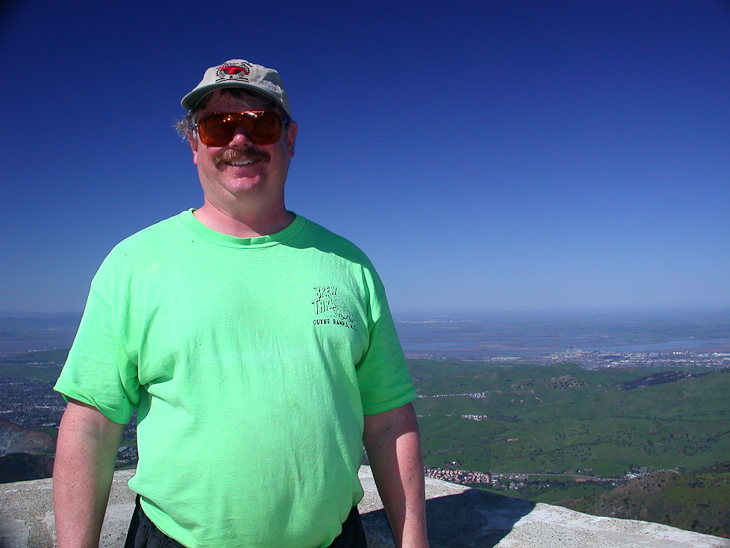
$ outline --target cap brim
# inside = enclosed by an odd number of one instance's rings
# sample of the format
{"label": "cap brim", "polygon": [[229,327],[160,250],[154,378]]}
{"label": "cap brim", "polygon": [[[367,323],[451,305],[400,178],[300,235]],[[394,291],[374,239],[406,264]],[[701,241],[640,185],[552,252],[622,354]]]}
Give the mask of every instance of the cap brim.
{"label": "cap brim", "polygon": [[286,112],[287,116],[292,116],[282,104],[280,99],[277,95],[270,93],[258,86],[251,85],[244,82],[220,82],[199,86],[183,97],[181,101],[181,106],[187,110],[192,112],[205,96],[217,89],[229,88],[242,88],[250,90],[256,94],[263,95],[271,99],[281,108]]}

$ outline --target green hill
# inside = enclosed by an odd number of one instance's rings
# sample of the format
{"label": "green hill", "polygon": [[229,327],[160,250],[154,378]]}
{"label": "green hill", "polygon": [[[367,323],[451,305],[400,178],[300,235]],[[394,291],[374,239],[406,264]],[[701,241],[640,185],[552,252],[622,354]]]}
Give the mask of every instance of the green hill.
{"label": "green hill", "polygon": [[426,466],[449,467],[456,461],[459,468],[478,471],[537,473],[579,473],[604,477],[619,476],[633,468],[698,470],[730,456],[730,407],[726,402],[730,386],[730,371],[681,370],[695,375],[669,374],[661,376],[659,384],[646,378],[669,371],[656,369],[609,369],[589,371],[572,364],[541,367],[522,365],[498,366],[491,364],[450,361],[410,360],[410,365],[420,395],[415,405],[420,418]]}
{"label": "green hill", "polygon": [[694,473],[686,474],[663,472],[632,480],[607,493],[556,503],[569,508],[594,515],[656,522],[702,533],[730,538],[730,522],[727,503],[730,498],[730,462],[725,462]]}

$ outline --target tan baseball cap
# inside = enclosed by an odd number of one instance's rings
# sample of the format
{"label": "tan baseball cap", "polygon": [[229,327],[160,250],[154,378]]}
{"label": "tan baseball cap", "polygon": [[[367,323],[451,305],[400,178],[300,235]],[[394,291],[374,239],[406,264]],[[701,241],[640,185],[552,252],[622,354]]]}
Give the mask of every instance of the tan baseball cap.
{"label": "tan baseball cap", "polygon": [[186,110],[193,110],[205,95],[217,89],[226,88],[247,88],[271,98],[291,117],[288,96],[277,71],[242,59],[233,59],[221,64],[207,69],[202,80],[193,90],[183,97],[181,104]]}

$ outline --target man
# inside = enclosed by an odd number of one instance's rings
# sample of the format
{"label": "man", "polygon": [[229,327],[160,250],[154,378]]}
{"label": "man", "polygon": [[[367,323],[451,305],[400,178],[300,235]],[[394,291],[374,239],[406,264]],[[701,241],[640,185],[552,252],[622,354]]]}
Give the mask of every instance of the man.
{"label": "man", "polygon": [[56,387],[69,401],[59,429],[54,478],[54,507],[59,548],[97,547],[118,447],[126,423],[137,409],[139,464],[129,487],[140,495],[126,546],[245,547],[338,547],[366,545],[356,506],[363,494],[357,478],[364,443],[398,547],[427,547],[423,477],[418,429],[411,402],[415,397],[379,278],[365,256],[352,244],[285,208],[284,186],[298,131],[278,72],[238,59],[208,69],[199,85],[181,100],[189,114],[180,124],[190,145],[204,195],[203,205],[145,229],[117,245],[95,275],[79,331]]}

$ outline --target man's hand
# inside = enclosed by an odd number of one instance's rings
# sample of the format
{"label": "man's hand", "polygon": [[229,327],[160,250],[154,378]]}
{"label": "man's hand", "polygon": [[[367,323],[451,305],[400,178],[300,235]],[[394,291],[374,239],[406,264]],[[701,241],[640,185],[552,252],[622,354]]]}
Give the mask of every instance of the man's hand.
{"label": "man's hand", "polygon": [[69,400],[60,425],[54,466],[53,481],[54,515],[59,548],[94,548],[98,546],[101,527],[112,481],[117,452],[125,426],[111,421],[95,408],[74,400]]}
{"label": "man's hand", "polygon": [[375,480],[389,521],[399,548],[428,548],[426,529],[424,476],[418,425],[411,403],[393,410],[375,415],[365,415],[364,442]]}

